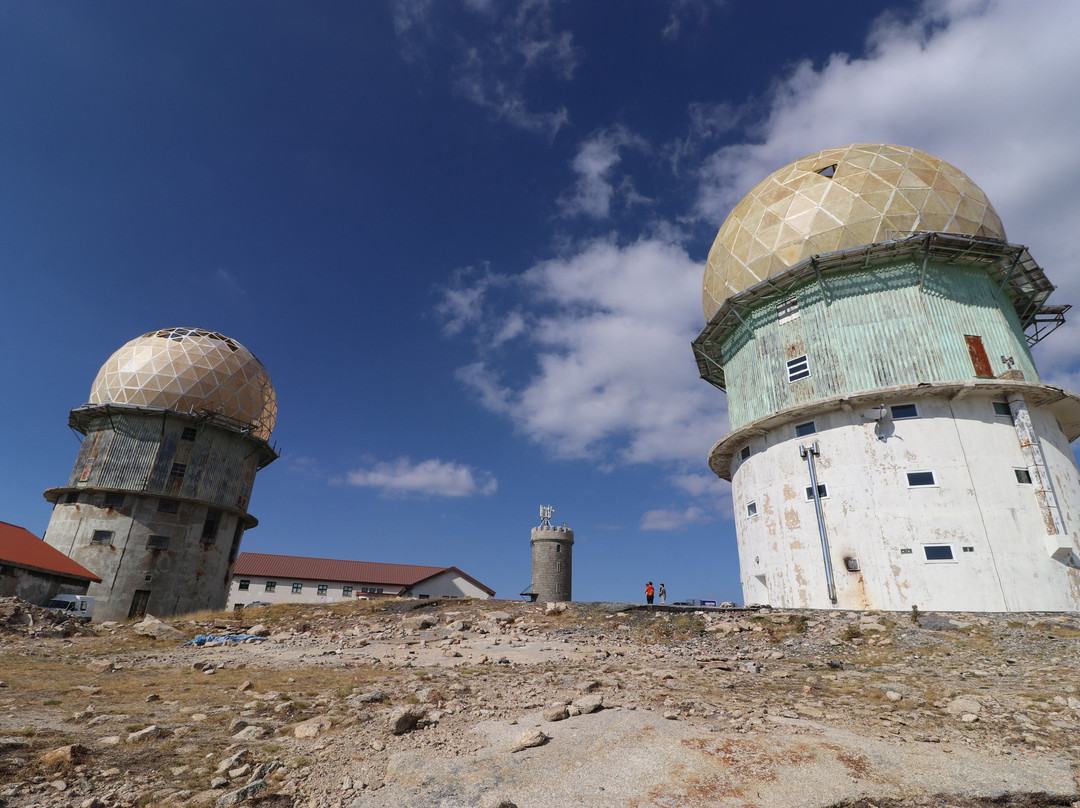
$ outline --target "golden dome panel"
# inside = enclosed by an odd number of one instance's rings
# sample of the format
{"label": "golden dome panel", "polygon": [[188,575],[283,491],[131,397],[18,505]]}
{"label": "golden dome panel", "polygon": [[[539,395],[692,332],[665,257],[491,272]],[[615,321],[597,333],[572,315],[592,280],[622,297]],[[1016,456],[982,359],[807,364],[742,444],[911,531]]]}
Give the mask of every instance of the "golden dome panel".
{"label": "golden dome panel", "polygon": [[211,411],[252,427],[252,435],[268,441],[276,422],[277,409],[276,394],[268,373],[256,357],[241,344],[217,332],[194,328],[171,328],[145,334],[127,343],[112,355],[99,371],[92,386],[89,403],[97,405],[112,403],[161,408],[184,412]]}
{"label": "golden dome panel", "polygon": [[961,171],[945,161],[917,149],[886,144],[854,144],[810,154],[778,170],[757,185],[734,208],[721,227],[708,256],[703,285],[703,311],[708,320],[728,298],[812,256],[906,236],[914,232],[939,231],[1006,241],[1000,218],[982,190]]}

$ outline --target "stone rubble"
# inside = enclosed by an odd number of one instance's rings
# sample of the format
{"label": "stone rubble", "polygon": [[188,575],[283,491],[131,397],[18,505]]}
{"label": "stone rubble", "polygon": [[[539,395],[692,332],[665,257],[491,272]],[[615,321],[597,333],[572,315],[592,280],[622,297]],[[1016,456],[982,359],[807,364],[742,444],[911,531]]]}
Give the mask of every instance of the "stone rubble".
{"label": "stone rubble", "polygon": [[[302,808],[359,806],[409,780],[411,754],[435,769],[482,753],[545,756],[556,766],[568,732],[588,731],[590,721],[623,722],[652,713],[674,732],[695,731],[719,738],[765,738],[780,729],[811,741],[825,728],[859,733],[876,742],[923,745],[945,756],[967,750],[1020,767],[1044,759],[1080,761],[1080,683],[1075,674],[1080,644],[1080,615],[919,614],[918,624],[905,614],[738,609],[706,610],[631,607],[625,604],[552,604],[413,601],[264,610],[250,626],[237,616],[96,625],[89,632],[64,635],[26,631],[34,611],[0,598],[0,655],[7,661],[0,699],[0,805],[4,808],[133,808],[137,805],[235,805],[246,802]],[[249,633],[270,638],[264,643],[181,648],[179,643],[200,633]],[[514,805],[514,792],[490,788],[461,801],[461,806]],[[918,805],[934,796],[930,792],[892,795]],[[502,739],[486,739],[475,727],[502,728]],[[1076,785],[1058,796],[1078,800]],[[958,781],[939,790],[965,791]]]}

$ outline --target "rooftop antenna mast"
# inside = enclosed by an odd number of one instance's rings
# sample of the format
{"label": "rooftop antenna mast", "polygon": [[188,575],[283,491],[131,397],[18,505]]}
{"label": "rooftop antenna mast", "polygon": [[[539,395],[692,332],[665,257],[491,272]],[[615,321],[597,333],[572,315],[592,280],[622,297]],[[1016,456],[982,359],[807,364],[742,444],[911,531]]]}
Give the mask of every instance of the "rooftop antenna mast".
{"label": "rooftop antenna mast", "polygon": [[551,529],[550,519],[554,513],[554,508],[551,506],[540,506],[540,514],[541,520],[540,527],[544,529]]}

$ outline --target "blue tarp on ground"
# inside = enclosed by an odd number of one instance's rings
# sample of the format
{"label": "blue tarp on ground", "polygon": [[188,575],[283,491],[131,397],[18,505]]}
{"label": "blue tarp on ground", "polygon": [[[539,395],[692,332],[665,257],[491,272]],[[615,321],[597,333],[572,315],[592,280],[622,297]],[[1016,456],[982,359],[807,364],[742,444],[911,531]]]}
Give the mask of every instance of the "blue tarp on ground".
{"label": "blue tarp on ground", "polygon": [[237,642],[241,642],[249,640],[265,641],[266,638],[255,635],[245,634],[209,635],[203,635],[199,634],[193,640],[183,643],[183,646],[189,646],[193,645],[202,646],[209,642],[232,641]]}

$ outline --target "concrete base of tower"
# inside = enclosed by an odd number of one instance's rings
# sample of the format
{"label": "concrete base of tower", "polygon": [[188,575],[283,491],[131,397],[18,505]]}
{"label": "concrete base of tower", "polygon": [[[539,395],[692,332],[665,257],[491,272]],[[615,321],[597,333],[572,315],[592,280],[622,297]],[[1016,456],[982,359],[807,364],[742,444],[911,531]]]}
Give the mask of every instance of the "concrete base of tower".
{"label": "concrete base of tower", "polygon": [[87,594],[96,598],[94,621],[123,620],[148,614],[164,617],[204,610],[226,609],[232,569],[245,527],[255,520],[244,513],[215,508],[204,503],[141,496],[133,493],[95,490],[51,489],[47,494],[56,502],[44,540],[102,578],[102,582],[91,584]]}
{"label": "concrete base of tower", "polygon": [[1080,477],[1068,443],[1080,432],[1080,396],[1048,385],[1002,380],[885,388],[787,410],[736,430],[713,448],[709,465],[732,485],[744,601],[787,608],[997,611],[1072,611],[1080,609]]}

